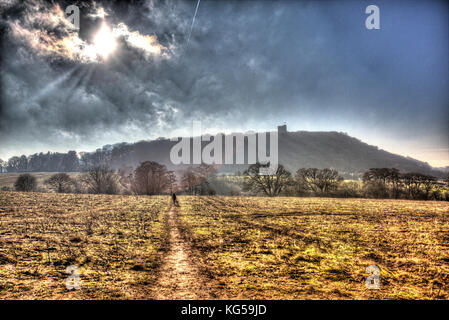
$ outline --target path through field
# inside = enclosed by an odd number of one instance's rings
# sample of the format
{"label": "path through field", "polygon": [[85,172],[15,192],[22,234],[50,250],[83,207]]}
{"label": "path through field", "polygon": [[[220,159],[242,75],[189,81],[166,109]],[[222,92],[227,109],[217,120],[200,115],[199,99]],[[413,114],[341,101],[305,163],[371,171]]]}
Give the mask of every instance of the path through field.
{"label": "path through field", "polygon": [[210,299],[211,296],[207,288],[207,282],[200,273],[194,262],[190,244],[184,240],[179,230],[176,207],[172,207],[168,214],[168,222],[170,229],[170,237],[169,250],[161,268],[159,280],[154,289],[154,295],[155,299],[178,299],[182,300],[189,299]]}

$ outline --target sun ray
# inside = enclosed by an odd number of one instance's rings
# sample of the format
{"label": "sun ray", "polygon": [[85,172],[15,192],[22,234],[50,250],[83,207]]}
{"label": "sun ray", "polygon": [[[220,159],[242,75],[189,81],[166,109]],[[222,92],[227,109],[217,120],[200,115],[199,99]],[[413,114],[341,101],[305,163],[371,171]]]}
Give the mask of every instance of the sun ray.
{"label": "sun ray", "polygon": [[81,67],[77,66],[68,71],[59,77],[55,80],[48,84],[37,92],[31,97],[27,100],[30,101],[36,101],[44,97],[48,94],[55,90],[59,85],[65,81]]}

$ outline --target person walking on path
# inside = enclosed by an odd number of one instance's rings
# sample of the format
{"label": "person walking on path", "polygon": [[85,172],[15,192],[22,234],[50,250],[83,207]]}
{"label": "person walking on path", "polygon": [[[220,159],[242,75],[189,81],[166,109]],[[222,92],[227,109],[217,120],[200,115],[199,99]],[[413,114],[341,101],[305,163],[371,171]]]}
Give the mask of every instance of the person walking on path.
{"label": "person walking on path", "polygon": [[172,193],[172,201],[175,206],[178,206],[178,203],[177,198],[175,193]]}

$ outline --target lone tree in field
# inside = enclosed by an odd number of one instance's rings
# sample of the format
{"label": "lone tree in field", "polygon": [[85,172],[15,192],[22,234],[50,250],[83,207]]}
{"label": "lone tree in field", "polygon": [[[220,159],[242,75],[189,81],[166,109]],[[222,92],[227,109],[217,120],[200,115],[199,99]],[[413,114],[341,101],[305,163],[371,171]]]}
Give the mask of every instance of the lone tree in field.
{"label": "lone tree in field", "polygon": [[286,170],[282,165],[278,165],[276,172],[272,175],[259,175],[260,168],[267,167],[264,165],[259,164],[261,163],[257,163],[250,166],[244,173],[245,178],[244,179],[243,189],[247,191],[262,192],[266,195],[271,197],[274,196],[278,196],[287,186],[291,185],[292,181],[291,177],[291,173]]}
{"label": "lone tree in field", "polygon": [[71,191],[73,186],[74,182],[67,173],[58,173],[53,175],[48,179],[44,182],[50,189],[58,193],[67,193]]}
{"label": "lone tree in field", "polygon": [[37,186],[37,182],[35,177],[29,174],[21,174],[17,179],[14,185],[16,191],[21,191],[30,192],[35,190]]}
{"label": "lone tree in field", "polygon": [[311,168],[300,168],[296,173],[295,179],[297,184],[302,188],[311,190],[317,194],[324,195],[338,188],[339,185],[344,179],[336,170],[327,168],[323,169]]}
{"label": "lone tree in field", "polygon": [[146,161],[141,163],[134,173],[136,189],[139,194],[151,195],[155,195],[160,194],[167,191],[169,186],[168,173],[166,166],[153,161]]}
{"label": "lone tree in field", "polygon": [[108,167],[104,165],[92,167],[81,177],[81,180],[87,187],[89,193],[100,194],[116,194],[118,191],[117,182],[117,178],[113,170]]}

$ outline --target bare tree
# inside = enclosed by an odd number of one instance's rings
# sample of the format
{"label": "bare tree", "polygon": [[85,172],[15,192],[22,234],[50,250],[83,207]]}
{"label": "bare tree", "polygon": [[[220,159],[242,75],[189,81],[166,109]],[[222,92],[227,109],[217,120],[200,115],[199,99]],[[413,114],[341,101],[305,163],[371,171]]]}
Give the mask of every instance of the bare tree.
{"label": "bare tree", "polygon": [[195,168],[194,171],[196,172],[197,176],[197,182],[194,191],[195,194],[204,195],[213,195],[217,192],[213,189],[209,181],[213,176],[216,173],[217,169],[215,166],[203,163],[202,164]]}
{"label": "bare tree", "polygon": [[216,193],[211,186],[208,180],[211,176],[212,177],[217,170],[215,166],[203,163],[196,167],[190,167],[183,172],[180,183],[181,188],[188,194],[203,195],[212,195]]}
{"label": "bare tree", "polygon": [[431,190],[436,180],[436,178],[432,176],[414,172],[409,172],[411,173],[406,173],[401,176],[408,195],[412,199],[416,199],[423,198],[428,199]]}
{"label": "bare tree", "polygon": [[4,172],[4,168],[6,168],[8,164],[7,162],[1,159],[0,160],[0,173],[3,173]]}
{"label": "bare tree", "polygon": [[424,194],[426,200],[428,200],[430,196],[430,193],[434,186],[437,181],[438,180],[434,177],[430,175],[421,175],[420,179],[423,186]]}
{"label": "bare tree", "polygon": [[177,185],[177,178],[175,172],[171,171],[168,171],[167,174],[167,183],[168,189],[170,193],[174,193],[176,191]]}
{"label": "bare tree", "polygon": [[377,198],[385,198],[389,197],[390,192],[393,198],[398,198],[401,190],[402,179],[401,181],[399,170],[392,168],[371,168],[363,174],[363,178],[364,188],[368,195]]}
{"label": "bare tree", "polygon": [[244,190],[251,190],[255,192],[262,192],[268,196],[278,196],[288,186],[292,183],[291,177],[291,173],[286,170],[282,165],[278,165],[277,169],[274,175],[259,175],[260,168],[267,166],[259,163],[255,163],[257,164],[250,165],[248,169],[244,172],[245,178],[243,186]]}
{"label": "bare tree", "polygon": [[160,194],[167,191],[168,183],[167,171],[166,166],[152,161],[146,161],[141,163],[139,167],[136,169],[134,174],[136,187],[139,194],[153,195]]}
{"label": "bare tree", "polygon": [[102,194],[116,194],[118,191],[117,178],[113,170],[105,165],[100,165],[92,167],[81,177],[81,181],[86,185],[89,193]]}
{"label": "bare tree", "polygon": [[344,180],[342,176],[339,175],[338,171],[332,169],[324,168],[326,169],[308,168],[300,168],[296,173],[295,179],[297,184],[304,187],[304,188],[308,188],[317,194],[323,195],[328,193],[338,188],[339,184]]}
{"label": "bare tree", "polygon": [[398,169],[394,168],[390,168],[388,172],[388,175],[386,180],[389,186],[393,198],[397,199],[401,196],[402,190],[402,184],[401,175]]}
{"label": "bare tree", "polygon": [[127,193],[136,194],[138,193],[137,190],[134,178],[134,169],[131,167],[124,167],[119,169],[117,173],[119,178],[119,184],[125,189]]}
{"label": "bare tree", "polygon": [[184,171],[182,176],[181,179],[181,185],[182,189],[186,191],[189,194],[194,194],[195,188],[195,187],[199,182],[199,178],[197,174],[193,169],[194,168],[188,168],[188,169]]}
{"label": "bare tree", "polygon": [[50,189],[58,193],[67,193],[72,191],[72,188],[74,184],[73,178],[72,180],[69,175],[65,173],[58,173],[53,175],[44,182]]}
{"label": "bare tree", "polygon": [[37,186],[37,182],[35,177],[29,174],[21,174],[17,179],[14,185],[15,189],[15,190],[20,191],[30,192],[35,190]]}
{"label": "bare tree", "polygon": [[203,163],[194,169],[197,174],[198,174],[200,178],[205,179],[209,178],[211,176],[216,173],[217,169],[215,166]]}

